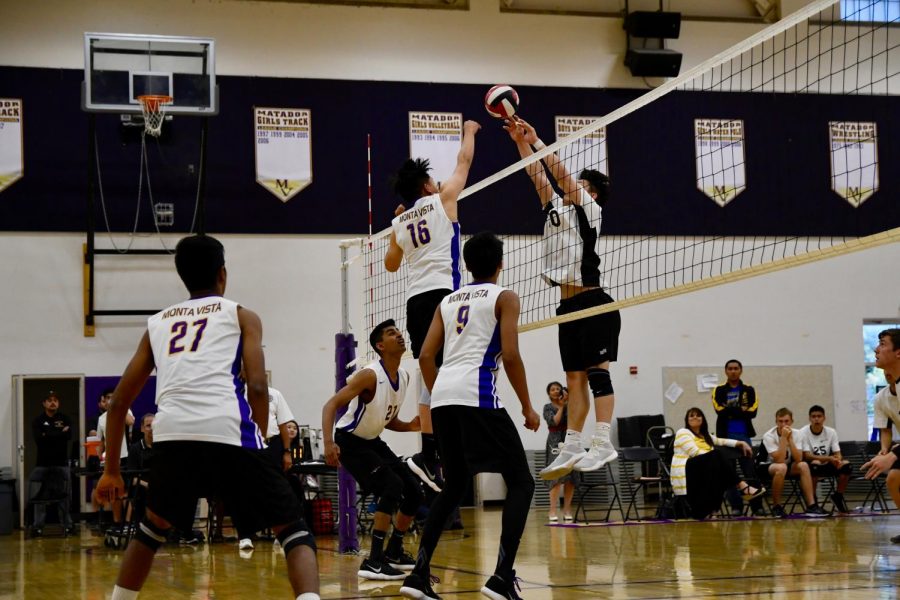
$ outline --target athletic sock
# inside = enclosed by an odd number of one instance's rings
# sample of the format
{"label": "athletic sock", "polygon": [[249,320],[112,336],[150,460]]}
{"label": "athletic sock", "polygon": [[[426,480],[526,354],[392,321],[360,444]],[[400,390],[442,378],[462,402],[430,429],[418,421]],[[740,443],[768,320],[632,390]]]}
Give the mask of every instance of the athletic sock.
{"label": "athletic sock", "polygon": [[610,433],[611,427],[610,423],[602,422],[598,421],[596,424],[596,428],[594,433],[593,438],[599,441],[604,444],[610,444]]}
{"label": "athletic sock", "polygon": [[126,589],[119,586],[115,585],[112,593],[111,600],[136,600],[140,591]]}
{"label": "athletic sock", "polygon": [[399,531],[395,528],[394,528],[387,546],[387,553],[389,556],[396,557],[403,553],[403,540],[406,532]]}
{"label": "athletic sock", "polygon": [[372,545],[369,558],[374,561],[380,562],[383,557],[383,550],[386,533],[385,531],[372,530]]}
{"label": "athletic sock", "polygon": [[572,429],[568,429],[565,438],[564,443],[565,445],[574,444],[580,447],[581,445],[581,432]]}
{"label": "athletic sock", "polygon": [[421,433],[422,441],[422,450],[421,452],[423,457],[429,464],[429,466],[433,466],[437,461],[437,451],[435,438],[433,433]]}
{"label": "athletic sock", "polygon": [[302,593],[296,597],[296,600],[320,600],[319,594],[310,592]]}

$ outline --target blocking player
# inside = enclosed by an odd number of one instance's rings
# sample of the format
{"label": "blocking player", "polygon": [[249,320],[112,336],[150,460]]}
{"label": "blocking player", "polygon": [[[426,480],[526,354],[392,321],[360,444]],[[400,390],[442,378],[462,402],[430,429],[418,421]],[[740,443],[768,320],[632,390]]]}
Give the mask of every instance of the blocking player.
{"label": "blocking player", "polygon": [[[460,232],[457,210],[457,200],[465,185],[474,154],[475,135],[481,127],[477,122],[469,120],[464,123],[462,143],[454,172],[447,180],[438,185],[429,174],[429,161],[421,159],[408,159],[394,177],[394,189],[403,199],[405,205],[400,205],[393,220],[390,244],[384,259],[385,268],[391,272],[398,271],[405,256],[408,266],[408,278],[406,315],[413,356],[417,358],[435,310],[442,298],[459,287],[461,279],[459,264],[460,248]],[[435,481],[436,450],[429,409],[430,397],[423,389],[418,408],[422,431],[422,452],[408,459],[407,464],[426,484],[436,491],[441,489]]]}
{"label": "blocking player", "polygon": [[[134,355],[117,386],[109,408],[107,458],[96,494],[109,502],[125,495],[119,464],[126,413],[154,368],[157,372],[157,412],[154,422],[154,459],[150,471],[146,514],[125,553],[111,600],[129,600],[136,598],[149,574],[155,554],[172,526],[190,532],[198,497],[220,497],[237,515],[256,530],[272,527],[285,553],[289,579],[297,600],[319,600],[315,541],[302,517],[301,508],[286,479],[265,452],[261,432],[267,431],[268,411],[267,382],[262,345],[262,324],[257,314],[224,297],[227,276],[222,244],[210,236],[197,235],[184,238],[176,245],[175,266],[191,297],[152,316]],[[242,364],[246,374],[246,398],[239,377]]]}
{"label": "blocking player", "polygon": [[[518,431],[496,394],[496,375],[501,358],[511,384],[520,402],[526,428],[536,432],[541,422],[530,401],[524,367],[519,353],[517,325],[520,307],[519,298],[514,292],[496,285],[502,265],[503,244],[493,233],[483,232],[472,237],[464,246],[465,263],[474,281],[444,298],[435,313],[422,349],[419,361],[425,384],[432,396],[432,419],[445,477],[443,490],[434,501],[425,524],[414,569],[399,591],[405,597],[419,599],[439,599],[430,584],[430,562],[448,516],[461,499],[472,477],[479,472],[499,472],[508,488],[503,511],[499,555],[495,571],[480,591],[492,600],[516,599],[514,562],[534,491],[534,483]],[[443,346],[444,363],[438,373],[436,358]]]}
{"label": "blocking player", "polygon": [[[900,429],[900,399],[898,399],[897,382],[900,378],[900,329],[892,328],[879,332],[879,343],[875,349],[876,367],[881,368],[888,384],[875,396],[875,427],[880,429],[881,450],[876,456],[862,466],[866,479],[875,479],[883,473],[888,473],[885,484],[896,506],[900,506],[900,444],[893,443],[892,434],[892,425]],[[891,537],[891,542],[900,544],[900,535]]]}
{"label": "blocking player", "polygon": [[[405,578],[404,570],[410,570],[414,564],[414,558],[403,550],[403,538],[424,498],[420,482],[379,436],[385,428],[396,431],[419,431],[419,416],[408,423],[397,417],[408,387],[409,375],[399,364],[406,349],[403,333],[396,327],[394,320],[387,320],[374,328],[369,337],[370,345],[380,357],[354,375],[346,385],[325,404],[322,415],[325,458],[328,464],[335,466],[340,462],[354,477],[362,489],[373,493],[378,500],[374,518],[371,552],[358,569],[358,576],[365,579],[396,580]],[[385,551],[384,544],[392,514],[397,513],[392,535]],[[342,406],[348,408],[335,425],[335,415]]]}
{"label": "blocking player", "polygon": [[[597,247],[601,224],[601,212],[609,197],[609,181],[606,175],[595,170],[584,169],[576,180],[556,154],[551,154],[544,160],[563,197],[556,194],[541,161],[530,164],[526,169],[537,190],[545,216],[542,277],[548,285],[560,287],[561,301],[555,313],[559,316],[614,302],[604,290]],[[569,391],[569,424],[563,444],[555,460],[539,473],[543,480],[557,480],[574,469],[580,471],[595,471],[618,457],[609,437],[615,401],[609,366],[617,357],[621,318],[618,310],[559,324],[559,349]],[[523,159],[545,147],[532,125],[517,117],[504,125]],[[584,450],[582,432],[589,412],[588,387],[594,399],[596,424],[589,451]]]}

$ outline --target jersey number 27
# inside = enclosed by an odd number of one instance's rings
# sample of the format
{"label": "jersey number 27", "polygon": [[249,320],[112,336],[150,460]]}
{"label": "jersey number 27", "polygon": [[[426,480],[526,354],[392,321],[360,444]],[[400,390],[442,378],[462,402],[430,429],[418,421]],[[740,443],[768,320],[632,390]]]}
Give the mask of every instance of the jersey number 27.
{"label": "jersey number 27", "polygon": [[[172,324],[171,330],[172,334],[169,343],[169,354],[171,355],[184,351],[186,347],[178,343],[187,335],[189,324],[184,321],[179,321]],[[202,336],[207,324],[207,319],[205,318],[193,322],[189,325],[195,328],[193,340],[190,346],[190,351],[194,352],[198,349]]]}

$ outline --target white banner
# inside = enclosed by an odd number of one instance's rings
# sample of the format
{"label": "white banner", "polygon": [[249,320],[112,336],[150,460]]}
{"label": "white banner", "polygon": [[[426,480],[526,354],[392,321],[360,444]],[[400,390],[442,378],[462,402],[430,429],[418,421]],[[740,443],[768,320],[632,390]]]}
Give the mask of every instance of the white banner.
{"label": "white banner", "polygon": [[695,119],[695,139],[697,188],[721,206],[725,205],[746,189],[743,120]]}
{"label": "white banner", "polygon": [[22,99],[0,98],[0,190],[1,192],[23,176],[24,172],[22,122]]}
{"label": "white banner", "polygon": [[831,189],[855,207],[859,206],[879,189],[876,122],[829,122],[829,132],[831,152]]}
{"label": "white banner", "polygon": [[254,107],[256,162],[256,181],[285,203],[312,182],[311,149],[311,111],[307,109]]}
{"label": "white banner", "polygon": [[[558,154],[569,172],[576,178],[583,169],[594,169],[608,175],[606,135],[606,128],[602,127],[596,131],[565,146],[559,150]],[[556,141],[566,137],[595,121],[599,117],[581,116],[555,116],[555,127]]]}
{"label": "white banner", "polygon": [[431,167],[431,176],[437,184],[444,181],[452,174],[456,167],[459,150],[461,146],[463,121],[461,113],[451,113],[411,111],[409,115],[410,149],[410,157],[428,159]]}

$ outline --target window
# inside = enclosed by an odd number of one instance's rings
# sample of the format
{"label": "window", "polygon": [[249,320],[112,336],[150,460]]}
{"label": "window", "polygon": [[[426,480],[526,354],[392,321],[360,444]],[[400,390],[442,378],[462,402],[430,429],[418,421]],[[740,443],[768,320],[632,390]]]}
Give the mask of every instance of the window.
{"label": "window", "polygon": [[900,0],[842,0],[841,5],[841,16],[843,20],[851,21],[872,22],[898,22],[900,19]]}
{"label": "window", "polygon": [[900,322],[877,321],[863,324],[863,333],[865,360],[866,399],[868,426],[868,430],[874,435],[874,396],[887,385],[883,371],[875,366],[874,350],[879,341],[878,334],[887,329],[900,327]]}

